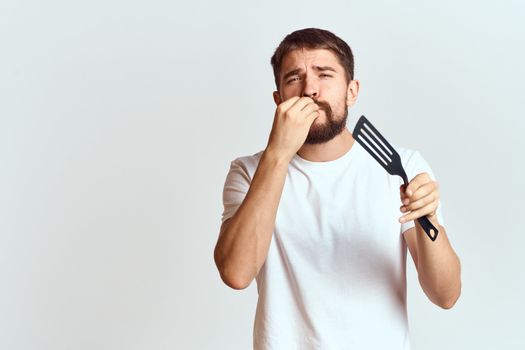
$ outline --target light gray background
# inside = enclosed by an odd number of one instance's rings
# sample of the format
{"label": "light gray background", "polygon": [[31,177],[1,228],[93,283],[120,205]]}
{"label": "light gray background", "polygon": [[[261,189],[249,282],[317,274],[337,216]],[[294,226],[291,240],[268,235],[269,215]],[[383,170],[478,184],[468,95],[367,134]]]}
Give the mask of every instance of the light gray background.
{"label": "light gray background", "polygon": [[523,106],[525,7],[521,1],[315,1],[276,2],[176,1],[2,1],[0,8],[0,349],[250,349],[257,293],[255,282],[242,292],[223,285],[213,261],[213,250],[219,232],[223,184],[232,159],[265,149],[275,109],[271,94],[274,88],[269,58],[280,41],[291,31],[311,26],[329,29],[347,41],[354,51],[356,77],[362,83],[357,105],[350,109],[348,126],[351,131],[358,116],[365,113],[391,142],[419,150],[431,165],[441,185],[441,199],[449,236],[462,261],[463,293],[455,307],[447,312],[430,303],[421,291],[411,259],[408,268],[410,328],[414,349],[519,349],[525,348],[524,247],[523,129]]}

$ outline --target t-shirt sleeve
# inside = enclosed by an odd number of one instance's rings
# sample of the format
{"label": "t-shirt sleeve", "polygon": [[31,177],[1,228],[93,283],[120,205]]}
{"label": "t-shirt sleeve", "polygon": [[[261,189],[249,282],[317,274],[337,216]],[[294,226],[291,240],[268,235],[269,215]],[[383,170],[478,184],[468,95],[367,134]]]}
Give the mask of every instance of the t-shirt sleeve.
{"label": "t-shirt sleeve", "polygon": [[[437,181],[433,171],[427,161],[423,157],[419,151],[414,151],[410,158],[408,160],[405,169],[409,182],[417,175],[424,172],[428,173],[433,181]],[[442,198],[440,197],[437,208],[436,213],[439,222],[441,226],[445,227],[445,223],[442,212]],[[415,226],[414,219],[409,221],[401,224],[401,232],[403,233],[407,230]]]}
{"label": "t-shirt sleeve", "polygon": [[251,180],[245,165],[237,158],[231,162],[229,171],[226,177],[223,190],[223,204],[224,208],[222,216],[222,223],[226,220],[234,215],[243,201],[250,187]]}

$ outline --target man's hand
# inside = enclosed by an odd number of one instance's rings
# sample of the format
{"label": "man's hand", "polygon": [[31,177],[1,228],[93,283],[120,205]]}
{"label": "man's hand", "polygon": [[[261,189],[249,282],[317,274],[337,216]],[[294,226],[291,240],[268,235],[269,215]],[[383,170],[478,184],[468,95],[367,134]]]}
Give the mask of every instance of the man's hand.
{"label": "man's hand", "polygon": [[289,161],[293,158],[294,154],[300,149],[306,139],[310,128],[315,119],[319,116],[319,111],[320,107],[311,98],[294,96],[278,105],[275,113],[273,125],[269,138],[267,149],[268,149]]}
{"label": "man's hand", "polygon": [[427,173],[420,173],[413,178],[405,188],[405,184],[400,186],[400,194],[402,205],[400,208],[401,212],[406,214],[398,220],[402,223],[428,215],[430,220],[435,217],[439,199],[440,197],[438,190],[439,185],[437,181],[433,181]]}

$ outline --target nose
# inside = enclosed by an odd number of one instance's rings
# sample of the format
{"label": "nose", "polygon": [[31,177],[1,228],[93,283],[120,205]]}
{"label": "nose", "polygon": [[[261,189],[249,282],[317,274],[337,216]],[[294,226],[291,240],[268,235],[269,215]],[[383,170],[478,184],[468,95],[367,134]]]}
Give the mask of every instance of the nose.
{"label": "nose", "polygon": [[304,81],[303,92],[303,97],[309,97],[314,99],[319,97],[319,87],[317,83],[311,77],[307,77]]}

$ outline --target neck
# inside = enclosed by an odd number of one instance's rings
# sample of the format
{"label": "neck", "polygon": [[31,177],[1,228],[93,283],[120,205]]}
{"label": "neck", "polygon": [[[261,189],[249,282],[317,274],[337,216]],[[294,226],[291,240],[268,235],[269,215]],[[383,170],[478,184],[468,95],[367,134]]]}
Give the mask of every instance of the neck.
{"label": "neck", "polygon": [[303,159],[314,162],[322,162],[331,161],[340,158],[350,150],[355,141],[352,135],[345,126],[341,133],[328,142],[321,144],[305,144],[298,150],[297,154]]}

